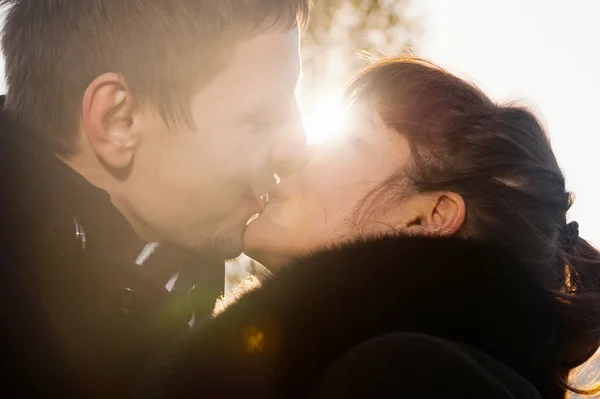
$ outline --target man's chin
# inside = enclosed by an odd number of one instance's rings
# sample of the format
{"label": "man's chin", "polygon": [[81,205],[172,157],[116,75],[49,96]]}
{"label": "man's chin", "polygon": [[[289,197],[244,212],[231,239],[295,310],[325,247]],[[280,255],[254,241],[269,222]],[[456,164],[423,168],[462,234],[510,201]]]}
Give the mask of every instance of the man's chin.
{"label": "man's chin", "polygon": [[242,237],[243,231],[217,233],[209,237],[203,236],[193,237],[189,236],[172,243],[197,254],[208,261],[222,261],[222,262],[236,258],[241,255],[243,242]]}
{"label": "man's chin", "polygon": [[209,256],[213,259],[225,262],[226,261],[234,259],[240,256],[243,250],[242,245],[242,241],[241,237],[237,239],[233,239],[229,238],[225,239],[218,237],[206,250],[202,252]]}

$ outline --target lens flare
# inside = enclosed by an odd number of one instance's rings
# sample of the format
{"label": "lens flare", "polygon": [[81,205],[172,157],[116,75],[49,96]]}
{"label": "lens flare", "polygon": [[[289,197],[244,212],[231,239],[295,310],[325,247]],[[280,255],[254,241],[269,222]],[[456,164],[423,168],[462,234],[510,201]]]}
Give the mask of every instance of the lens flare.
{"label": "lens flare", "polygon": [[303,115],[303,119],[307,135],[308,144],[315,144],[324,142],[333,137],[341,133],[341,128],[344,120],[345,112],[341,100],[341,96],[338,91],[313,92],[306,96],[306,100],[302,107]]}

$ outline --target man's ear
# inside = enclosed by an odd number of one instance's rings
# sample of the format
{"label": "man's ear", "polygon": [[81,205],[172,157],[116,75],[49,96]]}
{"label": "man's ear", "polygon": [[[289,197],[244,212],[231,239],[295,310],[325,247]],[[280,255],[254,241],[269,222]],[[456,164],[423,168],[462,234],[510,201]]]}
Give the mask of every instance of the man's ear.
{"label": "man's ear", "polygon": [[419,200],[418,211],[415,215],[412,220],[407,223],[407,230],[420,235],[445,236],[452,236],[459,230],[465,221],[466,213],[466,206],[464,200],[461,195],[453,192],[437,192],[433,193],[425,193]]}
{"label": "man's ear", "polygon": [[135,124],[133,99],[125,81],[121,75],[114,73],[104,73],[89,84],[84,94],[82,106],[82,118],[83,130],[93,150],[102,163],[115,171],[120,171],[130,167],[141,138]]}

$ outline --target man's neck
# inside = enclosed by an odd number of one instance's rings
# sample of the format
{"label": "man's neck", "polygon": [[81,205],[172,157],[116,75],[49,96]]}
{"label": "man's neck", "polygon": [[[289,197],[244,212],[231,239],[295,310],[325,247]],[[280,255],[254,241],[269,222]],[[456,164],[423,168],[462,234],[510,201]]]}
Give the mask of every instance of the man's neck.
{"label": "man's neck", "polygon": [[85,151],[77,154],[67,159],[59,158],[63,162],[92,185],[108,194],[111,203],[127,221],[139,237],[146,242],[152,242],[154,237],[146,232],[150,230],[144,227],[143,223],[135,215],[135,213],[128,204],[127,197],[120,189],[125,183],[114,176],[100,163],[95,155]]}

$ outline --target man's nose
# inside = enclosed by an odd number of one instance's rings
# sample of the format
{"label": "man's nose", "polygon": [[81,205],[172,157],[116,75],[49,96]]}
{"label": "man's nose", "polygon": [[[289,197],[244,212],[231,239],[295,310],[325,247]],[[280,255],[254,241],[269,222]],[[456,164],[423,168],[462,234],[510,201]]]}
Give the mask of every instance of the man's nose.
{"label": "man's nose", "polygon": [[281,132],[281,136],[273,150],[272,156],[273,168],[278,176],[283,178],[296,172],[304,167],[308,160],[308,145],[305,130],[301,118],[299,118],[284,131]]}

